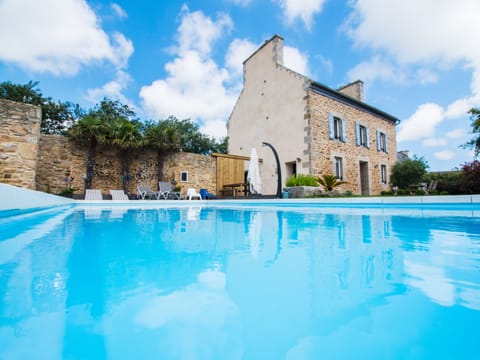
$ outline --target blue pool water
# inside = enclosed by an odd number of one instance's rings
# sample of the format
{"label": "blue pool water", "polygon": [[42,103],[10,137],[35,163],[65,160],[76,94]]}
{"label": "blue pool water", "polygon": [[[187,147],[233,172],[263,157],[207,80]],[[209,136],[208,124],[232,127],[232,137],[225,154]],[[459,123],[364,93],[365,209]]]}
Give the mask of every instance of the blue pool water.
{"label": "blue pool water", "polygon": [[467,207],[444,212],[441,207],[393,209],[369,207],[365,208],[230,207],[122,208],[91,207],[53,210],[0,218],[0,359],[388,359],[474,359],[480,352],[480,210]]}

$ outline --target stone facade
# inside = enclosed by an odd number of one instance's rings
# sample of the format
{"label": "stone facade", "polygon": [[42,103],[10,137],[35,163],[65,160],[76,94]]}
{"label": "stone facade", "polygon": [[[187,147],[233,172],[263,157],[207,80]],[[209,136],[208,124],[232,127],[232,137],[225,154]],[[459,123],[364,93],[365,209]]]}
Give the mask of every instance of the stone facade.
{"label": "stone facade", "polygon": [[[390,191],[388,173],[396,161],[395,124],[387,121],[362,109],[356,108],[309,90],[307,99],[308,107],[307,119],[309,124],[310,149],[309,173],[314,175],[335,174],[335,157],[341,158],[343,163],[343,180],[348,183],[342,186],[342,190],[349,190],[357,194],[379,194],[383,191]],[[342,141],[330,139],[329,132],[330,132],[328,118],[333,115],[344,120],[346,140]],[[369,147],[356,145],[356,123],[360,124],[369,130]],[[377,139],[375,134],[377,130],[387,135],[389,152],[377,151]],[[362,191],[360,167],[360,161],[365,165],[365,175],[368,179],[368,186]],[[386,165],[387,173],[386,183],[381,181],[381,165]]]}
{"label": "stone facade", "polygon": [[[355,194],[376,195],[385,190],[389,190],[389,173],[396,160],[396,126],[398,119],[364,102],[363,81],[358,81],[336,90],[327,87],[289,69],[283,65],[283,38],[275,36],[262,46],[244,62],[244,86],[228,121],[229,152],[248,157],[252,147],[256,148],[260,158],[264,160],[260,167],[262,182],[262,193],[267,194],[276,194],[277,170],[276,162],[269,148],[262,148],[262,142],[267,142],[273,145],[278,154],[283,187],[288,176],[295,174],[306,174],[317,176],[328,174],[336,175],[336,162],[341,158],[344,184],[339,190],[350,191]],[[334,118],[341,119],[345,138],[340,141],[332,138],[331,133],[332,129],[331,122]],[[381,132],[388,140],[388,151],[377,151],[377,131]],[[360,125],[369,135],[368,146],[356,145]]]}
{"label": "stone facade", "polygon": [[[84,192],[84,183],[83,178],[86,172],[86,163],[87,149],[79,146],[69,139],[63,136],[41,134],[39,144],[38,168],[37,175],[37,190],[58,194],[69,186],[79,190],[74,193],[79,195]],[[185,195],[187,188],[192,187],[197,189],[206,188],[212,191],[216,191],[216,162],[215,158],[203,155],[187,153],[168,154],[163,161],[163,181],[176,181],[181,190],[182,195]],[[119,155],[115,149],[98,146],[96,155],[95,172],[92,188],[101,189],[103,194],[107,196],[109,189],[122,189],[122,176]],[[130,170],[129,194],[136,194],[138,184],[148,185],[154,190],[158,189],[157,178],[158,169],[157,164],[157,153],[150,151],[138,151],[131,155]],[[188,181],[180,182],[180,172],[188,172]]]}
{"label": "stone facade", "polygon": [[35,180],[37,167],[38,141],[41,117],[41,109],[37,106],[14,102],[6,100],[0,100],[0,182],[26,188],[36,190]]}

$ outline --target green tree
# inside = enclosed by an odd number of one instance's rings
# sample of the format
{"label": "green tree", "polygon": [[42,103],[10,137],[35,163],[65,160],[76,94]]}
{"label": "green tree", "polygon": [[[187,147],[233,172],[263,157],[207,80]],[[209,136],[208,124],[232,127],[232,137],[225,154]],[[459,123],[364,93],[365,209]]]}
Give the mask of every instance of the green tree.
{"label": "green tree", "polygon": [[64,134],[67,128],[77,119],[83,115],[83,111],[78,104],[67,102],[55,102],[49,97],[44,97],[39,87],[37,82],[30,81],[26,84],[22,85],[9,82],[4,82],[0,83],[0,98],[8,100],[36,105],[41,107],[42,113],[40,132],[47,134]]}
{"label": "green tree", "polygon": [[340,180],[334,175],[329,174],[325,174],[317,178],[319,184],[324,187],[325,192],[330,191],[341,185],[348,183]]}
{"label": "green tree", "polygon": [[29,81],[27,84],[22,85],[18,84],[14,84],[9,81],[0,83],[0,98],[13,101],[31,104],[40,106],[44,104],[45,99],[42,94],[38,86],[38,82]]}
{"label": "green tree", "polygon": [[469,112],[471,119],[472,133],[474,136],[472,139],[462,146],[462,147],[472,149],[474,149],[475,155],[477,157],[480,153],[480,109],[478,108],[472,108]]}
{"label": "green tree", "polygon": [[86,175],[85,182],[85,188],[91,190],[94,176],[94,170],[96,159],[96,151],[98,143],[105,143],[107,135],[107,127],[105,121],[94,113],[90,112],[89,114],[81,118],[69,128],[67,135],[71,137],[75,141],[80,144],[87,147]]}
{"label": "green tree", "polygon": [[113,122],[110,127],[111,144],[116,147],[117,147],[121,166],[123,191],[127,194],[131,178],[130,171],[130,160],[133,150],[139,149],[143,146],[142,125],[139,121],[124,119],[126,118],[119,118]]}
{"label": "green tree", "polygon": [[180,139],[176,129],[168,122],[160,121],[158,122],[147,122],[144,131],[144,138],[146,147],[156,151],[157,153],[157,175],[158,181],[164,180],[163,167],[165,155],[179,151],[180,147]]}
{"label": "green tree", "polygon": [[462,170],[462,179],[461,188],[464,193],[471,194],[480,194],[480,161],[476,160],[475,161],[463,165]]}
{"label": "green tree", "polygon": [[42,106],[42,115],[40,131],[45,134],[65,134],[68,128],[74,124],[78,119],[85,115],[84,110],[80,108],[80,106],[71,102],[54,102],[49,98]]}
{"label": "green tree", "polygon": [[122,104],[118,100],[114,101],[105,97],[101,102],[91,109],[70,127],[67,134],[80,144],[87,147],[88,151],[86,165],[86,174],[85,185],[86,189],[91,189],[94,176],[94,171],[96,160],[96,151],[98,144],[113,145],[113,138],[118,133],[117,128],[120,126],[113,126],[114,122],[121,118],[127,121],[135,118],[135,112],[126,105]]}
{"label": "green tree", "polygon": [[398,162],[392,167],[391,176],[391,182],[393,186],[397,186],[402,189],[405,189],[409,187],[409,185],[421,183],[426,173],[428,168],[428,164],[424,158],[420,157],[414,156],[413,159],[406,159],[400,162]]}

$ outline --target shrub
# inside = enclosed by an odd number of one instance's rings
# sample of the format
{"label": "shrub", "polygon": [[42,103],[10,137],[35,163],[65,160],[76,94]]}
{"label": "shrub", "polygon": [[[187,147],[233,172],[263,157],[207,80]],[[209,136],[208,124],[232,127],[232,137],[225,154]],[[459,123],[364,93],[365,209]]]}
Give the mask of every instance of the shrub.
{"label": "shrub", "polygon": [[480,194],[480,161],[476,160],[472,162],[464,164],[462,167],[462,177],[461,188],[465,193],[470,194]]}
{"label": "shrub", "polygon": [[391,184],[400,188],[408,188],[409,185],[413,184],[417,184],[422,182],[423,178],[426,173],[428,166],[427,162],[421,157],[414,156],[413,159],[406,159],[400,162],[398,162],[392,167],[391,178]]}
{"label": "shrub", "polygon": [[[436,190],[439,192],[446,191],[450,194],[454,195],[463,193],[461,189],[462,177],[462,172],[458,171],[447,171],[443,172],[432,172],[427,174],[424,179],[428,184],[432,181],[437,181]],[[433,195],[433,190],[429,193]]]}
{"label": "shrub", "polygon": [[380,195],[383,196],[393,196],[394,194],[393,192],[389,191],[381,191]]}
{"label": "shrub", "polygon": [[325,192],[326,191],[331,191],[337,187],[347,183],[347,182],[339,180],[335,175],[328,174],[324,174],[317,179],[319,184],[324,187]]}
{"label": "shrub", "polygon": [[288,187],[301,186],[312,186],[316,187],[319,185],[317,180],[316,179],[316,178],[311,175],[299,174],[295,175],[297,176],[293,175],[287,178],[286,182],[286,186]]}
{"label": "shrub", "polygon": [[400,196],[410,195],[410,191],[405,189],[399,189],[397,193]]}

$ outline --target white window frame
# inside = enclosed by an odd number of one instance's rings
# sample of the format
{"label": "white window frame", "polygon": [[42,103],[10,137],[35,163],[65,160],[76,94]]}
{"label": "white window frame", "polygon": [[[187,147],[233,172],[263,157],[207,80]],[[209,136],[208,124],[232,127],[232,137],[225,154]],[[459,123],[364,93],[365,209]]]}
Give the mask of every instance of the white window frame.
{"label": "white window frame", "polygon": [[343,174],[344,176],[343,167],[343,158],[339,156],[335,156],[334,159],[334,171],[335,175],[338,179],[343,180]]}
{"label": "white window frame", "polygon": [[380,166],[381,183],[383,184],[387,184],[388,181],[387,176],[388,178],[387,170],[387,166],[383,164],[381,165]]}
{"label": "white window frame", "polygon": [[378,151],[388,153],[388,136],[384,132],[378,131],[377,132],[377,149]]}
{"label": "white window frame", "polygon": [[356,140],[357,146],[361,146],[366,148],[370,148],[369,130],[367,126],[357,123],[356,124]]}
{"label": "white window frame", "polygon": [[339,141],[344,142],[346,142],[346,127],[345,120],[340,117],[341,116],[333,115],[333,114],[329,116],[329,135],[330,139]]}

